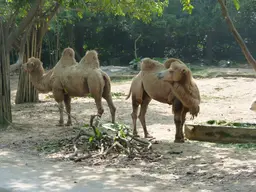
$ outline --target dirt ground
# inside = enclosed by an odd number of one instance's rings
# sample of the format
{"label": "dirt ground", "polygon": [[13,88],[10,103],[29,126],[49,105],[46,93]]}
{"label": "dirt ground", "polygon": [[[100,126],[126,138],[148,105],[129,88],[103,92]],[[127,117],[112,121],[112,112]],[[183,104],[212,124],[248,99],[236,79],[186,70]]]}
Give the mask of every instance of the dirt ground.
{"label": "dirt ground", "polygon": [[[111,167],[118,171],[122,170],[126,175],[149,186],[147,191],[225,191],[232,192],[239,191],[248,192],[255,191],[256,181],[256,152],[255,148],[239,148],[235,146],[218,144],[205,142],[187,141],[183,144],[173,143],[175,131],[173,116],[171,112],[171,106],[154,101],[152,101],[149,107],[146,117],[149,133],[154,136],[160,143],[153,145],[154,149],[160,152],[164,156],[161,160],[156,162],[141,160],[140,159],[129,162],[124,158],[119,161],[94,163],[88,165],[96,168],[94,169]],[[13,126],[0,134],[0,149],[9,149],[31,155],[38,155],[42,158],[46,158],[51,160],[60,161],[65,154],[59,153],[46,153],[38,152],[38,146],[42,143],[63,138],[70,138],[74,137],[74,130],[70,127],[56,127],[59,116],[58,109],[53,99],[48,96],[50,94],[40,94],[41,103],[31,104],[23,104],[15,105],[14,102],[18,79],[17,74],[11,77],[11,82],[13,109]],[[201,93],[202,100],[200,113],[198,117],[191,121],[189,114],[187,117],[187,122],[201,122],[213,119],[220,120],[247,122],[256,123],[256,114],[249,110],[252,100],[256,98],[255,86],[256,84],[256,79],[252,78],[214,78],[206,79],[195,79],[198,85]],[[122,93],[121,97],[114,97],[114,103],[117,108],[117,121],[131,126],[131,100],[125,100],[125,96],[128,92],[130,85],[130,81],[126,81],[112,84],[112,92]],[[96,107],[92,98],[77,98],[72,100],[72,115],[76,117],[79,122],[88,123],[90,116],[96,112]],[[102,118],[102,122],[108,122],[111,118],[106,102],[103,101],[105,112]],[[88,166],[87,162],[81,162],[76,165],[77,167]],[[138,121],[138,130],[142,136],[142,128]]]}

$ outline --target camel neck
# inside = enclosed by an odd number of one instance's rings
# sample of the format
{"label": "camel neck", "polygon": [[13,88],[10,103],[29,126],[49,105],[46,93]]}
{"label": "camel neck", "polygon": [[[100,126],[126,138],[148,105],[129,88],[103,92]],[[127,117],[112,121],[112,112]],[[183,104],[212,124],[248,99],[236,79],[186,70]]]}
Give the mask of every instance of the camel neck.
{"label": "camel neck", "polygon": [[36,83],[40,82],[40,81],[42,78],[44,74],[44,70],[39,70],[41,71],[37,70],[39,71],[34,71],[30,73],[31,80],[33,84]]}
{"label": "camel neck", "polygon": [[39,70],[35,72],[30,73],[31,81],[33,85],[38,91],[42,93],[46,93],[50,91],[51,91],[49,84],[49,80],[50,80],[49,78],[51,71],[47,72],[46,74],[43,69],[41,70]]}

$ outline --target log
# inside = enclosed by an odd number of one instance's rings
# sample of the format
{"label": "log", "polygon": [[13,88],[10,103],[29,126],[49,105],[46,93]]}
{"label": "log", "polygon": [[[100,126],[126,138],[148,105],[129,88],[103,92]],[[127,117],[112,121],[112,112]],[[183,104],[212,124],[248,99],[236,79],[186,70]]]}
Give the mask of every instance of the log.
{"label": "log", "polygon": [[190,140],[206,141],[210,142],[225,143],[256,143],[256,127],[249,127],[251,128],[245,127],[237,127],[225,126],[207,125],[189,124],[185,124],[185,137]]}

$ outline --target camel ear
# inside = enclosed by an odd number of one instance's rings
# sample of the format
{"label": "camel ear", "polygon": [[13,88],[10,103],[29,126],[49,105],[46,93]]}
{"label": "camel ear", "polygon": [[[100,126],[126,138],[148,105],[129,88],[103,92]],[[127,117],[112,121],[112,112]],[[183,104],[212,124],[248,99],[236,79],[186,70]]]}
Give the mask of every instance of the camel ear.
{"label": "camel ear", "polygon": [[187,70],[186,69],[182,69],[182,73],[185,74],[187,73]]}

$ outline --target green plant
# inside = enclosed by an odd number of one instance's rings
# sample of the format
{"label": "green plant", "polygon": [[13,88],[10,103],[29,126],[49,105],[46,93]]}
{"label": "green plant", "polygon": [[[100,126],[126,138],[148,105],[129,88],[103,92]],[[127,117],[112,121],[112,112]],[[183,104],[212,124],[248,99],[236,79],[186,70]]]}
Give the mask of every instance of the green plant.
{"label": "green plant", "polygon": [[164,63],[167,59],[167,58],[153,57],[152,59],[157,61],[161,63]]}
{"label": "green plant", "polygon": [[140,62],[142,58],[141,57],[137,57],[139,58],[136,58],[129,62],[129,66],[130,65],[132,69],[137,70],[138,70],[138,65]]}

